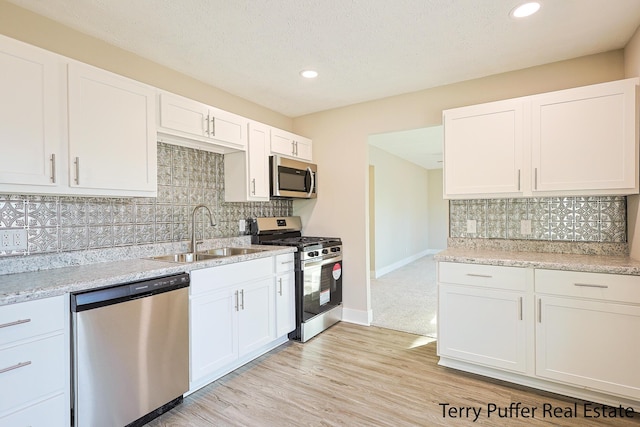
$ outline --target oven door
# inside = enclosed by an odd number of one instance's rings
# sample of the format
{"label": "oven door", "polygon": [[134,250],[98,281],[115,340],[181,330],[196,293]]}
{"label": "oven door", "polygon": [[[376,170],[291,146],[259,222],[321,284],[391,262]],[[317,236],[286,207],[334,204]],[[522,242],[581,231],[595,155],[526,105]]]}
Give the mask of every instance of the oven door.
{"label": "oven door", "polygon": [[339,305],[342,301],[342,255],[323,259],[320,261],[303,262],[303,296],[302,300],[303,322],[308,320],[316,315],[328,310]]}
{"label": "oven door", "polygon": [[278,156],[271,156],[270,170],[271,174],[271,196],[283,198],[317,198],[316,183],[317,169],[316,165],[280,157]]}

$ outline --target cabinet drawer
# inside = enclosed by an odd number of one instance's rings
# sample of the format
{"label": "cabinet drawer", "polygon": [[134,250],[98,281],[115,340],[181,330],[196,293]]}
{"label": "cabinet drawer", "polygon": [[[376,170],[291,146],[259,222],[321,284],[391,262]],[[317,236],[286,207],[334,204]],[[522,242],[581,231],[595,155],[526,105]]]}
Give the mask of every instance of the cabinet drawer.
{"label": "cabinet drawer", "polygon": [[275,270],[276,274],[281,272],[290,271],[294,269],[294,253],[289,253],[287,254],[283,254],[275,256]]}
{"label": "cabinet drawer", "polygon": [[227,286],[255,280],[273,274],[273,257],[267,257],[258,259],[198,270],[191,271],[191,295],[195,295],[214,290]]}
{"label": "cabinet drawer", "polygon": [[4,417],[0,417],[0,426],[9,426],[50,427],[68,427],[67,414],[69,404],[62,392],[41,402],[11,413]]}
{"label": "cabinet drawer", "polygon": [[563,296],[589,298],[601,300],[640,304],[640,277],[634,276],[598,273],[566,271],[535,269],[535,292],[540,293]]}
{"label": "cabinet drawer", "polygon": [[498,289],[519,290],[525,290],[528,281],[532,276],[532,270],[526,268],[497,266],[474,264],[443,262],[439,262],[438,268],[439,282],[464,285],[479,286]]}
{"label": "cabinet drawer", "polygon": [[0,346],[16,341],[26,339],[35,336],[63,329],[65,314],[64,296],[48,298],[26,302],[7,305],[0,307]]}
{"label": "cabinet drawer", "polygon": [[64,335],[60,333],[51,337],[6,348],[0,351],[0,390],[6,391],[0,401],[0,413],[4,412],[11,408],[65,389],[65,344]]}

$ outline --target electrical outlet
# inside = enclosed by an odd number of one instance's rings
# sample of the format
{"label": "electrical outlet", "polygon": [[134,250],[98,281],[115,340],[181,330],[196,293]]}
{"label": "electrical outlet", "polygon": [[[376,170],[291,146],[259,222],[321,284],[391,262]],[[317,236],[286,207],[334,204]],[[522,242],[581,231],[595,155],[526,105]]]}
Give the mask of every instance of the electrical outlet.
{"label": "electrical outlet", "polygon": [[521,220],[521,235],[531,235],[532,233],[532,224],[531,220]]}
{"label": "electrical outlet", "polygon": [[467,220],[467,233],[474,234],[477,232],[477,227],[476,220]]}
{"label": "electrical outlet", "polygon": [[246,221],[242,219],[240,220],[239,221],[239,232],[243,233],[244,231],[245,233]]}
{"label": "electrical outlet", "polygon": [[0,231],[0,251],[27,250],[27,240],[28,234],[26,229],[18,229],[14,230],[4,230]]}

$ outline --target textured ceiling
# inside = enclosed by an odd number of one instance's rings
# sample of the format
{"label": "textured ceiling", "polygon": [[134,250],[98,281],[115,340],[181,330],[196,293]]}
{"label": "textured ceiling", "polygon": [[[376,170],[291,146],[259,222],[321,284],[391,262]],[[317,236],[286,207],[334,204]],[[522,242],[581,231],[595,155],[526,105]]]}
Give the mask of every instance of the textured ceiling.
{"label": "textured ceiling", "polygon": [[[13,3],[249,100],[292,117],[356,103],[624,47],[640,23],[640,0],[543,0],[542,11],[527,20],[516,22],[507,16],[518,0],[127,0],[8,0]],[[313,81],[302,80],[298,72],[308,67],[317,69],[321,75]]]}

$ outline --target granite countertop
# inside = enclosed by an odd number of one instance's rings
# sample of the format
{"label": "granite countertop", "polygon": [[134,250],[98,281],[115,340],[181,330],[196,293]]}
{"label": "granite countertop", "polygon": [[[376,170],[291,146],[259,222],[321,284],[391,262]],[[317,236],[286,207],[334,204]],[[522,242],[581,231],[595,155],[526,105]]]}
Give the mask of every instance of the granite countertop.
{"label": "granite countertop", "polygon": [[454,247],[435,254],[434,259],[438,261],[506,266],[540,268],[557,270],[578,271],[629,275],[640,275],[640,262],[627,256],[611,255],[592,255],[534,252],[507,251],[487,249]]}
{"label": "granite countertop", "polygon": [[296,247],[280,246],[266,246],[252,245],[249,247],[263,249],[263,251],[250,254],[224,257],[190,263],[176,263],[153,260],[144,258],[112,261],[34,271],[0,275],[0,305],[4,305],[37,299],[56,296],[71,292],[91,289],[155,277],[222,265],[266,257],[295,252]]}

